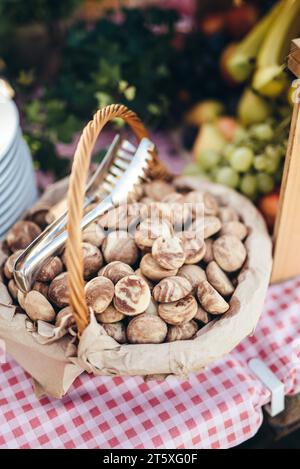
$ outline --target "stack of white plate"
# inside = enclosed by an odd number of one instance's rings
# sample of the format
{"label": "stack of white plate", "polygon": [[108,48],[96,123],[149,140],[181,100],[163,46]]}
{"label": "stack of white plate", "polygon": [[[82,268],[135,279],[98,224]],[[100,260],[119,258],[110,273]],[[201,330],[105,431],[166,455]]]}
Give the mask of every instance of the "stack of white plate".
{"label": "stack of white plate", "polygon": [[22,137],[22,133],[19,124],[19,115],[15,104],[9,97],[2,94],[0,88],[0,238],[2,238],[9,229],[21,216],[24,211],[32,205],[37,198],[37,191],[35,177],[30,153],[27,145]]}

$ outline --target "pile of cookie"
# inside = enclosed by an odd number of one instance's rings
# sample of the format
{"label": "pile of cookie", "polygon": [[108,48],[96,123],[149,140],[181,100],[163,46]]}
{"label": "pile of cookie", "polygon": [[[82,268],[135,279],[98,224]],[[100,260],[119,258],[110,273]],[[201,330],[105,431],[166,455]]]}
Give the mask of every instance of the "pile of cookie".
{"label": "pile of cookie", "polygon": [[[86,302],[105,331],[119,343],[157,343],[191,339],[196,336],[199,329],[229,310],[231,297],[238,283],[238,275],[247,258],[247,252],[244,242],[249,231],[233,207],[222,205],[221,201],[210,193],[196,190],[178,190],[175,183],[156,180],[145,184],[140,191],[138,199],[107,213],[83,231],[83,253]],[[58,328],[68,317],[68,326],[76,332],[76,326],[69,303],[68,278],[64,252],[49,258],[41,268],[31,291],[25,294],[18,289],[13,277],[14,262],[19,255],[41,231],[45,224],[45,218],[36,215],[16,223],[7,236],[2,249],[7,252],[7,259],[2,268],[2,279],[7,288],[7,294],[30,319],[34,325],[41,321],[46,321]]]}

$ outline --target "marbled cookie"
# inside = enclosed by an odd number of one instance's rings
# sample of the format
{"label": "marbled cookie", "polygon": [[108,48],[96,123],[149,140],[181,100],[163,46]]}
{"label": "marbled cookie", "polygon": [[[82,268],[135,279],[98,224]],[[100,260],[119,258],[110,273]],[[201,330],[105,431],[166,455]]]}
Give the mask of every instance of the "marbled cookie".
{"label": "marbled cookie", "polygon": [[144,189],[146,196],[156,201],[160,201],[165,197],[170,194],[174,192],[174,186],[162,180],[154,180],[144,185]]}
{"label": "marbled cookie", "polygon": [[248,231],[247,227],[241,222],[239,221],[231,221],[224,223],[221,229],[220,234],[221,235],[233,235],[240,239],[241,241],[245,239],[247,237]]}
{"label": "marbled cookie", "polygon": [[48,297],[50,301],[60,308],[64,308],[64,307],[69,305],[69,290],[67,277],[68,275],[65,271],[52,280],[49,287],[48,293]]}
{"label": "marbled cookie", "polygon": [[208,323],[210,320],[209,314],[200,306],[198,304],[198,309],[196,314],[194,317],[195,320],[199,321],[203,324],[208,324]]}
{"label": "marbled cookie", "polygon": [[124,231],[113,231],[108,234],[103,243],[102,248],[104,257],[107,263],[110,263],[114,261],[119,261],[129,265],[134,265],[138,259],[139,252],[134,240],[130,237],[128,233]]}
{"label": "marbled cookie", "polygon": [[27,314],[32,321],[42,320],[43,321],[49,322],[53,321],[56,315],[53,307],[49,301],[40,293],[36,291],[32,290],[26,294],[24,302],[24,308]]}
{"label": "marbled cookie", "polygon": [[102,326],[108,335],[118,342],[118,343],[123,344],[127,342],[126,331],[125,325],[121,321],[119,322],[103,324],[102,325]]}
{"label": "marbled cookie", "polygon": [[118,261],[114,261],[112,262],[111,262],[105,266],[98,272],[98,276],[103,276],[110,279],[115,285],[121,278],[122,278],[128,275],[130,275],[134,273],[134,272],[131,266],[122,262]]}
{"label": "marbled cookie", "polygon": [[107,308],[111,302],[114,296],[114,286],[112,282],[108,278],[104,277],[96,277],[91,280],[85,285],[85,293],[87,305],[97,314],[104,312]]}
{"label": "marbled cookie", "polygon": [[203,308],[208,312],[212,314],[223,314],[229,309],[229,305],[219,293],[210,285],[208,281],[202,281],[198,286],[197,291],[197,295],[200,303]]}
{"label": "marbled cookie", "polygon": [[181,299],[188,295],[192,290],[192,286],[186,278],[177,276],[172,276],[162,280],[154,287],[153,292],[153,296],[156,301],[160,303],[168,303],[176,301]]}
{"label": "marbled cookie", "polygon": [[208,263],[214,260],[213,254],[213,250],[212,248],[214,240],[209,238],[208,237],[205,241],[206,250],[204,255],[203,260],[205,263]]}
{"label": "marbled cookie", "polygon": [[184,324],[176,326],[170,326],[169,325],[166,342],[171,342],[179,340],[188,340],[193,338],[198,330],[199,329],[197,323],[193,320]]}
{"label": "marbled cookie", "polygon": [[13,271],[14,265],[18,257],[22,254],[23,250],[17,250],[6,259],[3,270],[4,274],[7,279],[12,279],[13,277]]}
{"label": "marbled cookie", "polygon": [[157,238],[162,237],[168,237],[172,236],[173,232],[173,228],[168,220],[152,220],[147,218],[141,222],[135,233],[135,242],[141,249],[146,248],[152,248],[153,244]]}
{"label": "marbled cookie", "polygon": [[113,305],[109,305],[102,313],[96,315],[97,320],[101,323],[108,323],[106,324],[118,322],[124,319],[125,315],[124,314],[119,312]]}
{"label": "marbled cookie", "polygon": [[129,316],[133,316],[139,314],[143,312],[148,308],[151,298],[151,293],[148,285],[144,279],[136,275],[130,275],[122,278],[115,286],[115,290],[114,305],[117,310],[125,315]]}
{"label": "marbled cookie", "polygon": [[206,248],[204,240],[200,237],[196,235],[193,237],[191,236],[192,232],[185,231],[180,234],[180,237],[183,243],[183,247],[185,255],[185,264],[195,264],[201,261],[205,254]]}
{"label": "marbled cookie", "polygon": [[180,325],[190,321],[196,315],[198,307],[196,299],[192,295],[188,295],[188,296],[172,303],[163,303],[159,305],[158,309],[158,313],[161,318],[167,323],[173,325]]}
{"label": "marbled cookie", "polygon": [[176,275],[178,270],[179,269],[165,269],[159,265],[155,259],[153,258],[152,254],[148,253],[149,254],[145,254],[141,260],[140,267],[141,271],[143,275],[151,280],[156,281],[158,281],[162,279],[167,277]]}
{"label": "marbled cookie", "polygon": [[239,221],[239,217],[236,211],[232,208],[227,206],[222,206],[224,207],[220,207],[219,210],[218,216],[223,224],[224,223],[225,223],[233,221]]}
{"label": "marbled cookie", "polygon": [[42,282],[49,282],[51,281],[58,275],[63,271],[63,265],[61,259],[57,256],[50,256],[44,263],[38,273],[36,280]]}
{"label": "marbled cookie", "polygon": [[22,220],[14,224],[7,234],[6,239],[7,244],[11,251],[13,252],[24,249],[42,232],[38,225],[30,221]]}
{"label": "marbled cookie", "polygon": [[218,265],[214,260],[207,265],[206,270],[207,279],[212,286],[223,296],[228,296],[232,294],[234,290],[234,287],[228,277]]}
{"label": "marbled cookie", "polygon": [[152,255],[156,262],[164,268],[170,270],[179,268],[184,264],[185,260],[185,254],[182,241],[176,237],[160,237],[153,242],[152,251]]}
{"label": "marbled cookie", "polygon": [[213,254],[215,260],[221,268],[223,270],[227,272],[233,272],[241,268],[245,261],[247,256],[247,252],[245,247],[241,241],[235,236],[231,235],[223,235],[215,240],[213,244]]}
{"label": "marbled cookie", "polygon": [[178,271],[177,275],[186,279],[190,282],[191,285],[193,290],[195,289],[202,280],[206,280],[206,275],[205,271],[199,266],[190,264],[192,265],[185,265],[181,267]]}
{"label": "marbled cookie", "polygon": [[138,316],[131,320],[127,328],[127,333],[128,341],[133,344],[153,344],[162,343],[165,339],[168,331],[166,323],[158,316],[150,314],[145,313]]}

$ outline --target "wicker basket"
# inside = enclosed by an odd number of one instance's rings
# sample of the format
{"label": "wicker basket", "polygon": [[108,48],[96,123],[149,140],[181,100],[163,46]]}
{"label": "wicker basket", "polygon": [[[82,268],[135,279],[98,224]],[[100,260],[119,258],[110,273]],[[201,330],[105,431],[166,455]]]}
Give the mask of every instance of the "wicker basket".
{"label": "wicker basket", "polygon": [[[240,341],[254,330],[262,310],[271,270],[271,243],[263,219],[251,202],[236,192],[219,185],[203,182],[195,178],[177,178],[175,183],[179,187],[208,190],[226,204],[233,207],[243,219],[249,230],[249,235],[246,241],[248,256],[246,263],[239,275],[239,283],[230,301],[230,310],[220,319],[214,320],[199,331],[195,339],[155,345],[121,345],[109,336],[89,311],[85,301],[80,223],[83,213],[83,206],[86,180],[88,176],[91,153],[99,132],[108,121],[116,117],[121,117],[129,124],[138,140],[147,135],[146,130],[135,114],[123,106],[114,105],[97,112],[84,130],[75,153],[67,198],[69,214],[68,221],[68,239],[66,247],[66,258],[69,277],[69,289],[70,299],[79,333],[78,346],[70,336],[58,337],[43,344],[38,340],[25,315],[15,311],[15,307],[2,303],[0,307],[0,336],[5,342],[7,350],[35,379],[37,394],[47,394],[57,397],[64,395],[75,378],[84,371],[99,375],[131,375],[148,376],[186,375],[190,372],[196,372],[232,350]],[[63,196],[62,182],[57,184],[43,197],[38,206],[39,210],[57,202],[57,194]],[[167,172],[155,157],[152,173],[156,177],[167,177]]]}

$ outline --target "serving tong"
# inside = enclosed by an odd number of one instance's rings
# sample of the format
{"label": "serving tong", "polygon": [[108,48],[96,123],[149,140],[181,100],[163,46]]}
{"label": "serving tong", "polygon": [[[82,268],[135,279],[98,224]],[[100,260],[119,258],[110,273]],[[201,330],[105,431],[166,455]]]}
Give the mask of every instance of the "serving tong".
{"label": "serving tong", "polygon": [[[110,210],[124,204],[135,191],[138,186],[149,179],[149,167],[153,159],[154,145],[148,138],[142,138],[138,147],[116,135],[103,160],[86,186],[84,208],[93,203],[98,204],[81,219],[81,230]],[[48,257],[59,251],[64,245],[67,239],[67,232],[66,228],[68,216],[66,211],[43,231],[24,251],[17,259],[14,266],[14,278],[19,289],[24,292],[30,291],[39,271]]]}

